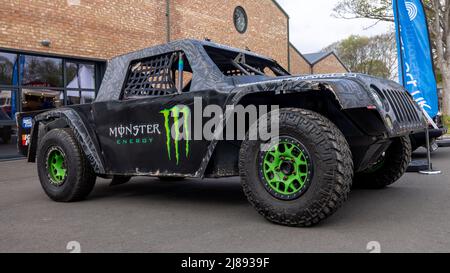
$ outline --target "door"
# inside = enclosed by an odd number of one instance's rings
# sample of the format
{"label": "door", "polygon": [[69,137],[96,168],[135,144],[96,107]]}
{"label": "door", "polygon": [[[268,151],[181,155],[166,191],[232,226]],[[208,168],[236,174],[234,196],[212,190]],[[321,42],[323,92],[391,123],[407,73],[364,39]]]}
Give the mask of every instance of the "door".
{"label": "door", "polygon": [[203,122],[203,118],[194,120],[194,97],[201,98],[203,105],[225,101],[226,96],[210,90],[190,91],[190,80],[193,74],[188,61],[181,52],[174,52],[133,62],[130,66],[123,92],[122,99],[114,101],[94,103],[93,107],[96,130],[109,173],[114,174],[147,175],[187,175],[193,176],[198,171],[207,152],[210,142],[202,140],[194,140],[193,130],[196,126],[196,122]]}

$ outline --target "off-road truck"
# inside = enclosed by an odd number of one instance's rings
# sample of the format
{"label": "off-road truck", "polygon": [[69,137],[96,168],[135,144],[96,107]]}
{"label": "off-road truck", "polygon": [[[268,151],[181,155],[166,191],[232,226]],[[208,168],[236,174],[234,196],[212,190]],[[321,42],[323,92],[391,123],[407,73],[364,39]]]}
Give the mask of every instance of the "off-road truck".
{"label": "off-road truck", "polygon": [[[353,184],[361,187],[382,188],[394,183],[404,174],[411,157],[410,134],[424,129],[425,123],[420,110],[403,87],[394,82],[360,74],[345,74],[292,76],[275,61],[247,50],[242,50],[206,41],[180,40],[168,44],[145,49],[109,60],[95,103],[65,107],[39,114],[33,120],[28,157],[29,162],[37,162],[38,173],[43,189],[51,199],[61,202],[80,201],[92,191],[97,177],[112,178],[114,184],[126,183],[134,176],[158,177],[163,180],[191,178],[214,178],[240,176],[244,193],[258,212],[272,222],[292,226],[311,226],[333,214],[347,198]],[[279,136],[274,145],[263,149],[264,141],[247,139],[236,141],[213,139],[193,140],[188,137],[183,140],[169,136],[171,124],[179,125],[182,110],[177,111],[177,105],[185,105],[191,108],[196,98],[200,98],[203,105],[236,106],[279,105],[278,117]],[[193,118],[194,125],[205,120]],[[260,118],[270,119],[269,114]]]}

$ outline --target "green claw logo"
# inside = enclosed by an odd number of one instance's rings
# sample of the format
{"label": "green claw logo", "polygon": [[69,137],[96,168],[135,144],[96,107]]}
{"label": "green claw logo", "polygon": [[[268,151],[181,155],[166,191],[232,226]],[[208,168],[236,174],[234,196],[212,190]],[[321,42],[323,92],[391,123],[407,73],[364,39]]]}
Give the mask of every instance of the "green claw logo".
{"label": "green claw logo", "polygon": [[173,117],[173,129],[175,133],[174,138],[174,145],[176,161],[177,165],[179,165],[180,157],[179,149],[180,143],[179,145],[181,135],[180,128],[180,121],[181,115],[183,118],[183,127],[185,143],[186,143],[185,152],[186,158],[189,158],[190,140],[189,128],[190,112],[190,108],[186,107],[175,106],[174,108],[166,109],[160,112],[164,117],[164,123],[166,134],[166,143],[169,160],[172,160],[172,154],[171,150],[172,144],[172,138],[170,122],[170,118]]}

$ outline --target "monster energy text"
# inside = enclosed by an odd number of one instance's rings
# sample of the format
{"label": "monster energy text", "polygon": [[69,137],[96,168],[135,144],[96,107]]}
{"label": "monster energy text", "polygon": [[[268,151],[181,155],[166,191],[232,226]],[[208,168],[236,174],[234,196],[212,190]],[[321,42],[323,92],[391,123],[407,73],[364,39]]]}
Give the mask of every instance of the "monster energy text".
{"label": "monster energy text", "polygon": [[144,124],[138,125],[131,124],[127,125],[122,125],[109,129],[109,135],[116,138],[116,145],[143,144],[149,144],[153,143],[153,138],[149,137],[156,134],[159,135],[161,134],[159,127],[159,124]]}

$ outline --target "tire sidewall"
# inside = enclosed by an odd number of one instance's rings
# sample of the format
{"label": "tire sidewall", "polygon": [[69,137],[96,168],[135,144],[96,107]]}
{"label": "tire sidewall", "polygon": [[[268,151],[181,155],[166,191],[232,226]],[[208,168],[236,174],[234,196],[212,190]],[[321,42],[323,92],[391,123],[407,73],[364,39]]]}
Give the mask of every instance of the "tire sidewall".
{"label": "tire sidewall", "polygon": [[[50,198],[56,201],[64,201],[67,197],[71,195],[73,190],[77,185],[81,171],[80,168],[79,156],[80,152],[79,148],[74,145],[71,141],[68,141],[71,136],[66,130],[57,129],[49,132],[45,135],[40,143],[40,147],[37,162],[38,172],[41,184],[44,190]],[[52,184],[48,174],[47,164],[48,154],[55,147],[59,148],[64,153],[67,173],[65,180],[62,185],[58,186]]]}
{"label": "tire sidewall", "polygon": [[405,174],[412,158],[412,147],[411,140],[409,136],[392,139],[392,144],[387,150],[383,166],[372,173],[359,173],[355,175],[355,180],[354,187],[364,189],[382,189],[395,183]]}
{"label": "tire sidewall", "polygon": [[[309,131],[310,128],[302,128],[306,126],[304,122],[298,122],[301,117],[288,111],[281,111],[279,127],[280,131],[280,137],[289,137],[294,139],[301,143],[306,149],[310,156],[313,168],[312,177],[310,181],[309,186],[301,196],[296,199],[287,201],[279,199],[270,194],[264,186],[264,182],[259,173],[259,160],[261,151],[261,147],[264,143],[260,141],[250,141],[248,147],[248,151],[244,153],[249,157],[245,164],[246,180],[246,187],[248,187],[248,194],[253,195],[249,199],[259,203],[257,206],[266,208],[278,214],[291,214],[299,215],[303,214],[308,210],[318,205],[317,202],[322,197],[321,192],[325,189],[330,189],[334,186],[333,179],[326,179],[325,175],[333,171],[333,165],[327,164],[323,164],[324,160],[331,160],[320,157],[330,148],[326,141],[319,144],[319,140],[314,138],[316,135]],[[313,128],[314,131],[320,128]]]}

